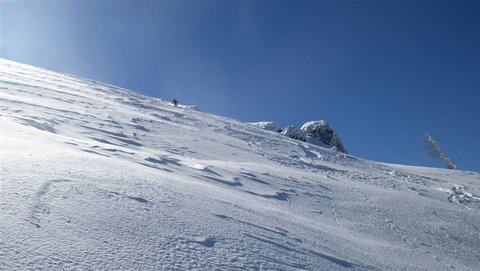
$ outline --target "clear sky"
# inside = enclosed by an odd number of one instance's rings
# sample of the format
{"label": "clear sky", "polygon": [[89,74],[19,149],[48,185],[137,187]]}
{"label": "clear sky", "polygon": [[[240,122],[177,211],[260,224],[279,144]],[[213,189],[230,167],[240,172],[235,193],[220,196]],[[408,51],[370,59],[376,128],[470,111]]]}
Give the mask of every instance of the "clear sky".
{"label": "clear sky", "polygon": [[423,148],[422,135],[428,131],[461,169],[480,171],[480,1],[394,1],[169,1],[0,1],[0,55],[4,58],[106,82],[152,96],[168,99],[176,98],[181,103],[196,104],[204,111],[246,121],[274,121],[281,126],[302,125],[305,121],[326,119],[340,135],[350,153],[358,157],[385,162],[441,167],[441,163],[428,160]]}

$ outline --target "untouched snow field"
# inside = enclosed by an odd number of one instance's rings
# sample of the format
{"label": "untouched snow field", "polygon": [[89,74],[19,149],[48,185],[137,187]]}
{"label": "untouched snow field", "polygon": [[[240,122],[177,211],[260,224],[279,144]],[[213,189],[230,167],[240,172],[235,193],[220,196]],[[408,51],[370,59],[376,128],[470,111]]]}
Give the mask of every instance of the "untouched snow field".
{"label": "untouched snow field", "polygon": [[0,59],[0,159],[1,171],[0,194],[0,270],[377,270],[480,270],[480,173],[386,164],[365,160],[294,140],[249,124],[183,107],[176,108],[163,101],[104,84]]}

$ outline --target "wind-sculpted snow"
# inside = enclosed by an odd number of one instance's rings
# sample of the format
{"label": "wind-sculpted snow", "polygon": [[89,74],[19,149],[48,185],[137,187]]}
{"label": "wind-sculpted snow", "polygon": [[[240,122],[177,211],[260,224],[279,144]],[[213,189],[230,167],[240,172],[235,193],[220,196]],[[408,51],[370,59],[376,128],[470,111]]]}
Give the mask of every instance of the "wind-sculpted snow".
{"label": "wind-sculpted snow", "polygon": [[480,243],[480,173],[393,165],[368,161],[299,141],[244,123],[204,113],[182,105],[177,108],[162,100],[147,97],[106,84],[2,60],[0,64],[0,159],[1,171],[0,194],[0,269],[5,270],[454,270],[478,270]]}

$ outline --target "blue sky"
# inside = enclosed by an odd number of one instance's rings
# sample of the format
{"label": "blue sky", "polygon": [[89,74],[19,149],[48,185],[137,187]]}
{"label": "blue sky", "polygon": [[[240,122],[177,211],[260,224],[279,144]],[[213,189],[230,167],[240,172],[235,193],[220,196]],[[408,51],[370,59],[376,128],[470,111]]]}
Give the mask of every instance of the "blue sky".
{"label": "blue sky", "polygon": [[181,103],[196,104],[204,111],[247,121],[275,121],[281,126],[302,124],[307,121],[325,119],[337,130],[351,154],[368,159],[386,162],[439,167],[444,166],[439,162],[428,160],[423,148],[422,135],[428,131],[461,169],[480,171],[480,1],[394,1],[356,1],[0,1],[0,57],[110,83],[148,95],[168,99],[176,98]]}

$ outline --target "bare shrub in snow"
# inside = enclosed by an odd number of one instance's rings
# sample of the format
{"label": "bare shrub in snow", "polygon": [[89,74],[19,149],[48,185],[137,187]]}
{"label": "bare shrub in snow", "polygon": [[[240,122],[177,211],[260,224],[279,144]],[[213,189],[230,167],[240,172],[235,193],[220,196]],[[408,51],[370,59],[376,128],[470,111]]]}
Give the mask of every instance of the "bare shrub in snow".
{"label": "bare shrub in snow", "polygon": [[442,160],[447,167],[447,168],[452,169],[456,169],[456,166],[453,160],[450,159],[440,147],[439,145],[430,134],[426,133],[425,134],[424,136],[425,140],[425,147],[429,156],[434,159],[438,159]]}

